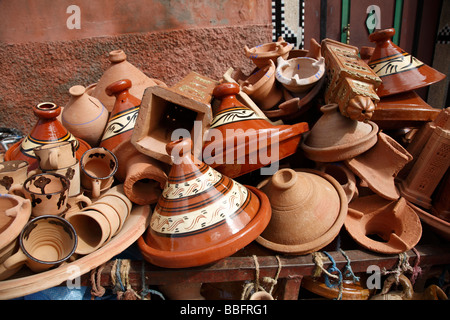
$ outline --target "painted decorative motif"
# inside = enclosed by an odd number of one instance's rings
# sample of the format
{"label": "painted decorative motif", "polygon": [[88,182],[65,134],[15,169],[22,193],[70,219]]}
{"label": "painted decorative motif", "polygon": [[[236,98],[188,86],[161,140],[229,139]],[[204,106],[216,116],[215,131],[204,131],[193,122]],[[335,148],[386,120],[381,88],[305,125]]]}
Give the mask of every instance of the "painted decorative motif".
{"label": "painted decorative motif", "polygon": [[126,110],[115,115],[109,120],[104,132],[102,139],[104,141],[110,138],[114,137],[123,133],[134,129],[135,123],[138,116],[140,106],[139,106]]}
{"label": "painted decorative motif", "polygon": [[[165,216],[161,214],[162,208],[158,207],[154,211],[150,225],[153,231],[164,235],[177,236],[186,236],[196,232],[213,228],[220,225],[226,221],[226,219],[231,219],[245,209],[251,198],[251,196],[246,188],[237,182],[230,180],[232,184],[227,193],[221,195],[221,199],[217,199],[209,204],[199,209],[191,211],[188,214],[184,213],[179,215]],[[205,174],[198,178],[193,179],[181,184],[169,186],[169,190],[165,190],[162,196],[171,199],[177,199],[187,197],[201,193],[210,188],[213,188],[222,181],[222,175],[213,169],[210,168]]]}
{"label": "painted decorative motif", "polygon": [[266,120],[261,117],[257,115],[254,111],[248,108],[242,107],[232,107],[234,108],[229,108],[219,113],[215,116],[214,120],[209,128],[215,128],[229,123],[250,120]]}
{"label": "painted decorative motif", "polygon": [[414,69],[421,67],[421,66],[425,64],[413,56],[403,51],[393,56],[386,57],[375,61],[372,61],[369,65],[378,76],[382,77]]}
{"label": "painted decorative motif", "polygon": [[21,145],[21,152],[25,154],[27,156],[32,158],[36,158],[36,156],[33,150],[35,148],[41,146],[45,144],[66,141],[75,141],[73,148],[74,150],[78,150],[79,146],[79,141],[69,132],[67,132],[64,136],[56,140],[48,141],[50,140],[45,140],[37,139],[29,135],[25,137],[24,137],[23,141]]}

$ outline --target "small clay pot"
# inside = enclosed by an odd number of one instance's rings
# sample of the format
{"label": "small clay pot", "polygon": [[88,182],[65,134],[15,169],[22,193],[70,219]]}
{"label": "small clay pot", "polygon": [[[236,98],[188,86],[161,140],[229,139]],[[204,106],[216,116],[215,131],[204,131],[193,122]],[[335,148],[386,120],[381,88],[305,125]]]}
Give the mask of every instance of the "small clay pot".
{"label": "small clay pot", "polygon": [[388,254],[396,254],[404,252],[414,247],[420,240],[422,233],[422,226],[419,218],[413,209],[401,196],[399,200],[392,201],[385,199],[375,194],[370,196],[360,197],[349,203],[348,214],[345,223],[345,227],[348,232],[355,241],[366,249],[377,252]]}
{"label": "small clay pot", "polygon": [[272,61],[276,63],[278,57],[282,57],[286,60],[290,52],[293,48],[293,45],[288,43],[281,37],[279,37],[277,42],[267,43],[256,46],[249,49],[246,45],[244,48],[246,56],[252,60],[257,67],[262,68],[268,64]]}
{"label": "small clay pot", "polygon": [[344,222],[347,212],[347,198],[340,184],[331,176],[320,171],[309,169],[281,169],[271,177],[266,179],[256,186],[268,196],[272,209],[272,217],[267,227],[255,241],[267,248],[279,252],[293,254],[306,254],[321,249],[332,241],[338,234]]}
{"label": "small clay pot", "polygon": [[344,116],[339,111],[338,104],[328,104],[320,108],[323,114],[314,125],[312,129],[305,135],[305,139],[302,141],[301,146],[306,156],[313,161],[322,162],[334,162],[352,158],[370,149],[377,141],[378,126],[374,123],[370,121],[366,122],[357,121]]}

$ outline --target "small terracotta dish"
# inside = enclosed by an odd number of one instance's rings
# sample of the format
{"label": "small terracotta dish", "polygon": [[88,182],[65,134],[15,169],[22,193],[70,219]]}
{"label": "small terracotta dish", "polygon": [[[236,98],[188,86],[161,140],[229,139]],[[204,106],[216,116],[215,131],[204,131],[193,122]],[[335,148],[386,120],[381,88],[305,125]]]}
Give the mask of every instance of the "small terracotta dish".
{"label": "small terracotta dish", "polygon": [[268,64],[271,59],[275,64],[277,59],[277,58],[281,56],[285,59],[288,57],[289,53],[293,48],[294,46],[285,41],[282,37],[279,37],[277,42],[266,43],[253,47],[250,50],[246,45],[244,48],[246,56],[252,60],[257,67],[261,68]]}
{"label": "small terracotta dish", "polygon": [[348,213],[345,223],[345,228],[353,239],[361,246],[369,250],[381,253],[390,254],[396,254],[404,252],[414,247],[420,240],[422,233],[422,226],[419,217],[405,199],[401,197],[397,200],[393,201],[385,199],[376,194],[356,199],[349,204]]}
{"label": "small terracotta dish", "polygon": [[323,76],[325,72],[325,61],[323,57],[319,58],[318,60],[307,57],[301,57],[285,60],[280,57],[277,60],[276,77],[277,81],[281,83],[285,88],[291,92],[298,93],[302,93],[311,89]]}

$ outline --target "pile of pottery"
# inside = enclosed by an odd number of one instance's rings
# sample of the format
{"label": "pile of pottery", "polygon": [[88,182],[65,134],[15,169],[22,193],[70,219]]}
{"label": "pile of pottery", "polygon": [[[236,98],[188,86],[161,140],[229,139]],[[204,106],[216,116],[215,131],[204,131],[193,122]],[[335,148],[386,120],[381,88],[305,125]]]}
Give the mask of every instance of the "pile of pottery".
{"label": "pile of pottery", "polygon": [[[296,50],[281,38],[276,42],[245,49],[245,54],[257,67],[249,77],[230,67],[219,81],[193,72],[171,87],[148,77],[128,62],[122,50],[110,52],[110,65],[98,83],[86,87],[79,85],[70,88],[70,99],[63,109],[52,102],[39,103],[33,110],[39,119],[32,131],[22,140],[6,151],[5,162],[0,163],[0,279],[10,277],[25,263],[32,271],[40,272],[78,255],[87,255],[99,249],[120,233],[133,205],[152,205],[153,212],[148,227],[137,243],[145,260],[160,267],[182,268],[206,265],[232,255],[253,242],[276,253],[302,255],[319,251],[332,243],[344,228],[360,247],[384,254],[402,253],[414,247],[422,237],[422,220],[446,238],[450,238],[450,215],[448,211],[450,110],[442,109],[431,121],[423,120],[410,132],[408,145],[381,130],[376,119],[378,105],[384,98],[383,91],[395,89],[400,84],[378,73],[376,68],[361,57],[357,48],[328,39],[319,44],[312,38],[310,51]],[[59,254],[30,258],[35,253],[45,252],[36,239],[47,238]],[[378,39],[371,57],[375,59],[387,40]],[[416,62],[416,72],[426,65]]]}

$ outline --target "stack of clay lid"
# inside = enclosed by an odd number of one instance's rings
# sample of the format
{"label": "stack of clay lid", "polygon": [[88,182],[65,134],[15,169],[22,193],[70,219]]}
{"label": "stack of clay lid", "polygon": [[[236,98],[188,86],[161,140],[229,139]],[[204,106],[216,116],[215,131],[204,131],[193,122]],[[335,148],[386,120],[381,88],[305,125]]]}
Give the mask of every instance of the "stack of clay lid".
{"label": "stack of clay lid", "polygon": [[369,65],[382,80],[382,83],[378,89],[377,94],[381,99],[371,120],[378,123],[382,129],[393,129],[408,126],[419,126],[424,122],[433,120],[439,111],[426,103],[420,97],[414,90],[427,86],[445,79],[445,75],[424,63],[394,44],[391,40],[395,33],[395,29],[391,28],[373,32],[369,37],[370,42],[375,42],[376,45],[368,61]]}
{"label": "stack of clay lid", "polygon": [[5,154],[5,161],[16,160],[26,160],[29,164],[29,170],[36,169],[38,166],[38,162],[34,153],[33,149],[39,146],[52,143],[64,141],[69,141],[76,140],[74,147],[76,151],[76,157],[79,161],[84,152],[91,148],[90,144],[79,138],[77,138],[68,131],[57,118],[61,112],[61,107],[52,102],[42,102],[33,107],[33,112],[38,118],[38,120],[28,135],[10,147]]}
{"label": "stack of clay lid", "polygon": [[194,158],[191,152],[192,144],[191,139],[182,139],[168,143],[166,152],[173,157],[173,164],[169,173],[166,185],[153,213],[147,232],[138,241],[138,245],[145,259],[155,265],[168,268],[180,268],[198,266],[208,264],[231,255],[246,246],[258,237],[268,224],[271,216],[271,209],[269,201],[266,195],[254,187],[242,185],[218,172],[199,160]]}
{"label": "stack of clay lid", "polygon": [[285,41],[282,37],[279,37],[277,42],[266,43],[253,47],[250,50],[246,45],[244,48],[246,56],[251,59],[256,66],[260,68],[264,67],[265,65],[269,64],[269,59],[276,63],[277,58],[281,56],[285,59],[288,57],[289,53],[293,48],[294,46]]}
{"label": "stack of clay lid", "polygon": [[404,252],[414,247],[420,240],[422,233],[422,226],[419,218],[414,210],[402,196],[397,200],[392,201],[383,198],[376,194],[358,198],[352,201],[349,205],[347,217],[345,221],[345,228],[353,239],[361,246],[372,251],[388,254],[396,254]]}
{"label": "stack of clay lid", "polygon": [[107,86],[116,81],[123,79],[130,79],[134,86],[130,90],[131,94],[141,99],[146,88],[157,85],[167,87],[162,81],[148,77],[140,70],[131,63],[127,61],[127,56],[123,50],[118,49],[110,52],[108,57],[111,64],[105,71],[97,83],[91,87],[88,93],[102,102],[110,113],[114,109],[115,98],[106,94],[105,90]]}
{"label": "stack of clay lid", "polygon": [[309,130],[308,123],[302,122],[291,125],[274,125],[265,118],[260,116],[253,110],[241,103],[236,97],[240,90],[239,85],[235,83],[222,83],[214,88],[213,96],[221,101],[220,106],[215,110],[212,123],[204,139],[203,152],[203,161],[228,177],[233,178],[269,165],[295,153],[300,143],[302,134]]}
{"label": "stack of clay lid", "polygon": [[337,104],[328,104],[320,108],[323,114],[314,125],[312,129],[306,134],[301,146],[306,156],[313,161],[322,162],[332,162],[344,160],[352,158],[366,151],[376,144],[377,140],[378,127],[375,123],[370,121],[364,122],[351,119],[342,115],[340,112]]}
{"label": "stack of clay lid", "polygon": [[345,220],[348,207],[346,194],[340,184],[331,176],[321,171],[309,169],[299,169],[295,170],[287,168],[279,171],[259,184],[258,188],[268,195],[272,211],[272,217],[266,229],[256,240],[259,244],[269,249],[279,252],[291,254],[306,254],[319,250],[327,245],[338,235]]}

